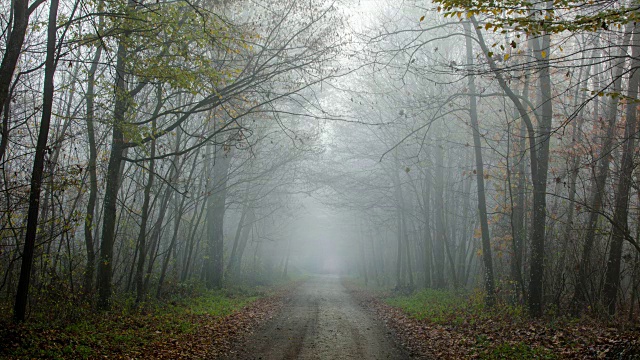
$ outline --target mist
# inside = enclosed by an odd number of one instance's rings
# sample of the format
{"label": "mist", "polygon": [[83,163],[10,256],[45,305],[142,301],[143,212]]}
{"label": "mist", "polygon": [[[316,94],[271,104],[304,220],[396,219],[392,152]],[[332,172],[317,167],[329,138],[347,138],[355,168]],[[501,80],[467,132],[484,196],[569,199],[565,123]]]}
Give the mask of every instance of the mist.
{"label": "mist", "polygon": [[[140,311],[150,304],[172,304],[201,296],[265,296],[262,290],[299,286],[301,294],[313,300],[321,287],[333,300],[324,311],[335,314],[337,302],[352,305],[361,290],[409,297],[441,292],[488,309],[515,308],[530,319],[556,318],[557,314],[637,323],[640,304],[640,194],[637,182],[640,33],[635,5],[624,2],[499,2],[347,0],[161,1],[12,0],[1,4],[0,114],[3,120],[0,147],[0,305],[8,314],[4,322],[19,325],[59,309],[48,321],[71,322],[112,311]],[[315,301],[291,300],[301,308]],[[370,318],[357,309],[349,317]]]}

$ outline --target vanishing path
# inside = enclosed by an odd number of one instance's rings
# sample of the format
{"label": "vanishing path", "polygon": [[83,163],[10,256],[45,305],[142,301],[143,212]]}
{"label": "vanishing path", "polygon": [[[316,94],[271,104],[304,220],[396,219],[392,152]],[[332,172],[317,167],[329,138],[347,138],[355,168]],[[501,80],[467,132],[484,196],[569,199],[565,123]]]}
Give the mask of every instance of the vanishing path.
{"label": "vanishing path", "polygon": [[390,338],[383,324],[359,306],[342,285],[339,277],[327,276],[318,276],[310,279],[301,285],[279,314],[251,336],[235,358],[240,359],[262,359],[266,360],[295,359],[408,359],[408,355],[398,348]]}

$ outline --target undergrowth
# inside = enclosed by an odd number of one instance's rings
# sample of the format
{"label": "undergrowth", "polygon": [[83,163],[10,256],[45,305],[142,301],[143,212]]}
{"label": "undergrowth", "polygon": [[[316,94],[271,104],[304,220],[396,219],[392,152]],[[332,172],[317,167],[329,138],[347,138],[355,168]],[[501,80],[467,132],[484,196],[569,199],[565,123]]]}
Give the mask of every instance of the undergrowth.
{"label": "undergrowth", "polygon": [[444,290],[424,289],[411,295],[395,296],[386,297],[386,301],[389,305],[400,308],[414,318],[421,320],[427,319],[432,323],[444,325],[470,325],[496,318],[504,318],[510,321],[522,320],[524,316],[524,308],[520,306],[515,306],[503,304],[499,304],[492,309],[488,309],[485,305],[482,292],[463,293]]}
{"label": "undergrowth", "polygon": [[447,290],[426,289],[408,295],[376,291],[370,292],[385,305],[377,309],[383,313],[392,313],[388,317],[393,322],[396,317],[408,316],[410,320],[402,320],[396,324],[396,330],[415,343],[427,345],[428,350],[438,358],[521,359],[579,359],[590,358],[621,359],[640,359],[640,345],[636,330],[629,326],[615,326],[610,322],[599,320],[592,316],[577,318],[551,311],[539,320],[528,317],[525,307],[499,302],[490,309],[484,304],[483,292],[458,292]]}
{"label": "undergrowth", "polygon": [[28,321],[22,324],[16,325],[11,322],[11,311],[7,303],[2,306],[0,318],[0,358],[15,358],[84,359],[105,356],[113,358],[130,353],[151,343],[175,338],[196,332],[203,323],[202,319],[221,318],[237,311],[255,300],[268,294],[265,288],[235,287],[229,289],[213,290],[190,290],[180,294],[170,294],[162,301],[152,300],[136,305],[131,297],[115,298],[111,312],[96,313],[89,304],[80,302],[76,299],[65,298],[56,300],[51,297],[36,298],[37,307],[32,308]]}

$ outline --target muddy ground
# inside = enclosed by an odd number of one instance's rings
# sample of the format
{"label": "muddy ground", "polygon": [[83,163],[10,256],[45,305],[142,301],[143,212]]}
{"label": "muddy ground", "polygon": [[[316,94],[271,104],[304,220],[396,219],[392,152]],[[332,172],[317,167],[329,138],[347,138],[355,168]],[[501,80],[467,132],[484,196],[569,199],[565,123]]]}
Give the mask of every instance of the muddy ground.
{"label": "muddy ground", "polygon": [[299,287],[290,297],[279,314],[265,324],[242,344],[238,345],[229,359],[262,359],[266,360],[301,359],[409,359],[408,354],[394,343],[391,333],[380,320],[376,319],[372,313],[365,310],[352,298],[341,283],[340,278],[333,276],[317,276],[311,278]]}

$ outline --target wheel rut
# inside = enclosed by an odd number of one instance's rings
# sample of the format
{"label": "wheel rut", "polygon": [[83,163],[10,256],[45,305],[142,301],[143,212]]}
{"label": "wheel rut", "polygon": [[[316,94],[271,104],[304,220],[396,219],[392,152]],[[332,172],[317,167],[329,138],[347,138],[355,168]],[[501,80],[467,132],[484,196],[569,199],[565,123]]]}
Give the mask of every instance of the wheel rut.
{"label": "wheel rut", "polygon": [[233,355],[226,359],[253,359],[276,360],[303,359],[406,359],[410,357],[395,344],[384,324],[376,319],[352,298],[341,283],[340,278],[333,276],[317,276],[311,278],[299,287],[283,307],[282,311],[246,340],[244,344],[239,344]]}

